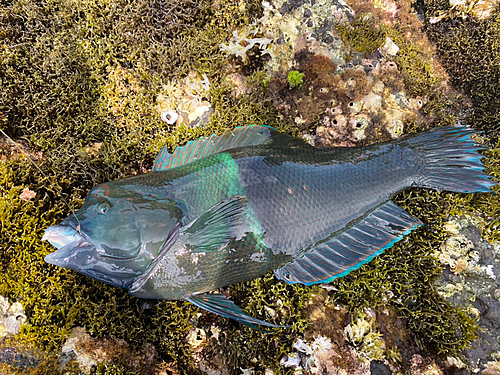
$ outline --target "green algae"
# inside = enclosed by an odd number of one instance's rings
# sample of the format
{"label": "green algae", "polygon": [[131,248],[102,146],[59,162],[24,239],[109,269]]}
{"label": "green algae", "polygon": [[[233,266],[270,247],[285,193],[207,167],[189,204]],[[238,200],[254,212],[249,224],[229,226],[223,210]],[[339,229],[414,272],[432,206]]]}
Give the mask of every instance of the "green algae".
{"label": "green algae", "polygon": [[[485,216],[486,224],[482,228],[482,233],[487,240],[492,243],[500,241],[500,189],[496,186],[493,190],[497,193],[495,195],[489,194],[481,194],[471,201],[471,206],[476,212]],[[496,182],[500,181],[500,140],[496,143],[495,147],[485,152],[487,159],[485,159],[485,165],[489,170],[489,174],[494,177]]]}
{"label": "green algae", "polygon": [[[295,338],[304,333],[309,324],[308,319],[301,313],[317,288],[300,285],[291,285],[277,281],[271,272],[261,278],[229,287],[228,290],[237,304],[245,307],[244,311],[252,316],[258,316],[276,324],[290,325],[290,328],[281,329],[270,331],[265,331],[244,327],[233,321],[217,317],[217,325],[222,331],[217,340],[212,337],[205,353],[208,360],[213,362],[217,360],[229,365],[229,369],[244,368],[254,368],[263,373],[265,368],[279,368],[279,362],[283,355],[290,351]],[[209,331],[211,320],[204,322],[206,332]]]}
{"label": "green algae", "polygon": [[287,80],[290,86],[290,88],[299,88],[303,85],[304,81],[304,73],[301,73],[297,71],[290,71],[287,76]]}
{"label": "green algae", "polygon": [[[156,95],[164,82],[185,76],[191,70],[206,72],[214,82],[222,80],[218,73],[225,59],[219,52],[219,45],[228,39],[229,29],[248,23],[250,17],[260,11],[259,3],[250,1],[242,8],[239,1],[214,6],[211,1],[186,3],[180,1],[161,4],[154,2],[49,1],[34,3],[20,1],[1,6],[0,107],[2,129],[13,138],[22,142],[29,153],[40,153],[35,161],[42,173],[14,148],[2,142],[0,185],[0,292],[12,301],[21,301],[28,311],[28,320],[15,340],[49,351],[58,350],[72,329],[81,325],[93,336],[112,335],[138,347],[147,342],[153,343],[160,352],[161,359],[185,369],[192,365],[189,346],[183,339],[193,324],[196,307],[181,301],[163,301],[143,311],[144,304],[123,291],[44,263],[43,257],[52,250],[48,244],[40,241],[44,230],[70,214],[66,201],[74,210],[80,205],[89,189],[97,183],[149,170],[160,144],[167,143],[172,149],[199,136],[222,132],[251,122],[273,124],[274,114],[268,105],[259,103],[259,97],[232,98],[227,88],[215,88],[211,94],[216,116],[205,129],[166,129],[154,111]],[[19,198],[24,186],[36,192],[36,197],[26,202]]]}
{"label": "green algae", "polygon": [[386,38],[385,30],[376,26],[376,21],[374,17],[362,15],[355,18],[355,20],[349,23],[344,23],[338,22],[335,27],[339,35],[347,48],[346,60],[351,60],[357,52],[363,55],[368,55],[372,53],[383,44]]}

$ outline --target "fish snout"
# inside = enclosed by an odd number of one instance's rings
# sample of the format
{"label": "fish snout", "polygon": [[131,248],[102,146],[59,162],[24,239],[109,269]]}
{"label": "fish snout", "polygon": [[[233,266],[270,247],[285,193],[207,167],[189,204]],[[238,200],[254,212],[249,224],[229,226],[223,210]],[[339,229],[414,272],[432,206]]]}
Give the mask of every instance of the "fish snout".
{"label": "fish snout", "polygon": [[83,240],[82,240],[72,242],[49,254],[44,258],[45,262],[61,267],[74,270],[80,272],[82,268],[87,268],[92,261],[95,260],[95,246]]}
{"label": "fish snout", "polygon": [[71,269],[78,271],[88,263],[89,259],[92,259],[91,253],[95,251],[95,246],[86,240],[78,230],[72,226],[66,225],[56,225],[50,227],[46,230],[42,240],[47,241],[52,245],[58,249],[54,252],[49,254],[44,258],[45,262],[61,267]]}

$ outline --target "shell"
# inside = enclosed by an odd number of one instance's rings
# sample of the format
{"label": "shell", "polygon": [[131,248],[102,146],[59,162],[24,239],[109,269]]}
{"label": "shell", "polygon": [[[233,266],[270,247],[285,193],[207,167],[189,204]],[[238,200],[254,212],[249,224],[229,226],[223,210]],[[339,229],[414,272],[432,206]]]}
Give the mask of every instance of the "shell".
{"label": "shell", "polygon": [[162,121],[166,122],[167,124],[172,125],[176,123],[179,116],[177,112],[171,109],[168,109],[161,112],[161,117]]}

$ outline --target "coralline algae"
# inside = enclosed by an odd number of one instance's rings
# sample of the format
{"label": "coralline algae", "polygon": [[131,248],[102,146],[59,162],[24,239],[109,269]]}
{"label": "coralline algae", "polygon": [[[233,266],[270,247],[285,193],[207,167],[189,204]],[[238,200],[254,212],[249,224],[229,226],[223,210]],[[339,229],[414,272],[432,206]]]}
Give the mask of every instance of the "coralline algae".
{"label": "coralline algae", "polygon": [[182,80],[168,83],[164,85],[162,91],[157,96],[157,102],[156,109],[161,119],[169,125],[178,125],[183,124],[192,127],[198,127],[208,122],[210,115],[213,111],[212,106],[208,98],[209,96],[210,82],[206,74],[202,74],[200,78],[197,73],[193,71]]}

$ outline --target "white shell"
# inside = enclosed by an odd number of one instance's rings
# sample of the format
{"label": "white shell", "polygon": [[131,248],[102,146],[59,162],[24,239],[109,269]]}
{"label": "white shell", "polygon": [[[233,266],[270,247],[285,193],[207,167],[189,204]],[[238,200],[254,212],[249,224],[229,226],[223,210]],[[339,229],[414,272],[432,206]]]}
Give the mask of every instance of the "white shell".
{"label": "white shell", "polygon": [[167,109],[167,110],[162,111],[161,116],[162,121],[166,122],[167,124],[171,125],[176,123],[179,116],[177,112],[171,109]]}

